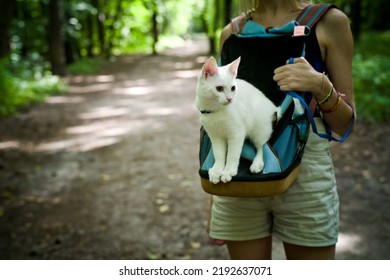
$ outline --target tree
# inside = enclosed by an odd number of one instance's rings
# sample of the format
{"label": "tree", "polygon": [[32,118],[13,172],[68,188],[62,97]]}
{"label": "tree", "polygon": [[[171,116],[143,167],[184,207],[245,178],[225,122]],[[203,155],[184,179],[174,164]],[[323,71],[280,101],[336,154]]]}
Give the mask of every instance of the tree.
{"label": "tree", "polygon": [[110,10],[110,12],[106,13],[109,17],[105,20],[108,22],[105,29],[107,35],[108,33],[107,39],[105,42],[104,54],[106,58],[108,58],[112,55],[112,51],[114,44],[114,40],[115,40],[117,36],[116,34],[116,30],[115,26],[118,24],[119,20],[122,15],[122,0],[116,0],[116,2],[114,6]]}
{"label": "tree", "polygon": [[65,62],[63,37],[62,30],[63,32],[62,25],[62,21],[60,13],[61,9],[61,0],[50,0],[48,5],[49,23],[48,32],[49,30],[49,60],[51,64],[53,74],[62,76],[65,75]]}
{"label": "tree", "polygon": [[357,40],[358,40],[360,36],[361,32],[362,16],[362,0],[352,0],[350,12],[350,17],[352,22],[351,29],[353,35],[356,41]]}
{"label": "tree", "polygon": [[0,33],[2,37],[0,41],[0,58],[3,57],[8,54],[11,49],[10,50],[11,34],[11,26],[14,13],[13,12],[15,4],[15,0],[0,0]]}
{"label": "tree", "polygon": [[156,47],[159,39],[158,19],[158,8],[156,4],[154,2],[152,5],[152,34],[153,38],[152,49],[153,55],[156,55],[157,53]]}
{"label": "tree", "polygon": [[326,1],[334,3],[342,10],[347,14],[351,21],[351,26],[352,32],[356,41],[359,40],[360,35],[363,30],[367,31],[378,30],[386,30],[390,29],[390,20],[388,16],[390,12],[390,2],[386,0],[378,0],[374,1],[364,0],[337,0],[333,1]]}
{"label": "tree", "polygon": [[230,22],[232,14],[232,8],[233,0],[225,0],[224,13],[224,20],[225,24],[228,24]]}
{"label": "tree", "polygon": [[97,12],[96,15],[98,42],[100,43],[98,43],[100,51],[100,54],[104,54],[105,46],[105,30],[104,26],[105,18],[105,14],[103,10],[103,8],[101,4],[101,0],[92,0],[92,5],[96,8]]}

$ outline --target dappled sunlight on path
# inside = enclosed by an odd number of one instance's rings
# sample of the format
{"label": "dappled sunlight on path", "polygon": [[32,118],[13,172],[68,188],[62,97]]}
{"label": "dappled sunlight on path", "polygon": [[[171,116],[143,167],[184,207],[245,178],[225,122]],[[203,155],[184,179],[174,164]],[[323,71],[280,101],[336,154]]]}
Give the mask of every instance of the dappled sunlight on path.
{"label": "dappled sunlight on path", "polygon": [[[152,57],[119,58],[118,62],[108,67],[114,72],[106,70],[107,74],[92,76],[77,76],[64,78],[69,85],[69,93],[50,97],[45,101],[50,107],[36,114],[48,114],[48,118],[63,106],[70,110],[74,109],[70,116],[75,125],[67,127],[55,127],[60,130],[55,136],[41,139],[39,143],[33,142],[29,139],[9,139],[0,143],[0,149],[12,147],[30,152],[87,151],[118,143],[128,136],[143,130],[151,131],[164,129],[165,125],[163,117],[183,118],[190,115],[195,118],[195,110],[192,100],[195,90],[195,84],[194,80],[197,76],[199,63],[203,61],[202,56],[197,57],[194,61],[188,61],[185,56],[179,60],[172,60],[170,56]],[[107,101],[102,105],[101,98]],[[191,52],[195,51],[192,46]]]}
{"label": "dappled sunlight on path", "polygon": [[[0,245],[0,256],[4,258],[62,259],[66,258],[141,259],[155,258],[184,259],[226,258],[226,250],[209,246],[204,227],[207,205],[207,196],[201,190],[197,173],[197,153],[199,128],[198,113],[194,106],[196,79],[201,64],[206,58],[204,54],[208,44],[188,42],[183,48],[172,50],[159,56],[135,56],[119,57],[117,61],[106,67],[100,75],[71,76],[64,79],[69,85],[69,92],[50,97],[45,102],[0,123],[0,130],[8,129],[0,139],[0,153],[4,155],[0,163],[0,177],[7,182],[0,187],[0,195],[4,193],[0,206],[4,214],[0,217],[1,239],[8,240]],[[18,213],[30,213],[26,216]]]}

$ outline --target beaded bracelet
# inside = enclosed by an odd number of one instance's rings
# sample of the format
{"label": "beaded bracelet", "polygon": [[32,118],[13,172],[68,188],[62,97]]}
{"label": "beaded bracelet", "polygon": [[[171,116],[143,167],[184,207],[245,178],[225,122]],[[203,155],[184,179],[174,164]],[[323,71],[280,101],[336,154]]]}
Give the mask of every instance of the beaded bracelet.
{"label": "beaded bracelet", "polygon": [[328,109],[323,109],[319,108],[322,113],[331,113],[337,110],[339,107],[341,103],[341,95],[338,94],[337,96],[337,100],[335,105],[332,108]]}

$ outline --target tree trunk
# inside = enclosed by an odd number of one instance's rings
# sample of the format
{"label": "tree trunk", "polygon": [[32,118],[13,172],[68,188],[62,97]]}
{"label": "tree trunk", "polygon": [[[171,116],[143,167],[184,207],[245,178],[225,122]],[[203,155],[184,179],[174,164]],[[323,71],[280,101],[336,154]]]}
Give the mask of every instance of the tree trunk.
{"label": "tree trunk", "polygon": [[225,25],[226,24],[230,23],[231,19],[232,4],[232,0],[225,0],[224,15],[225,20],[224,18]]}
{"label": "tree trunk", "polygon": [[153,46],[152,44],[152,47],[153,55],[157,55],[156,45],[157,45],[159,37],[158,24],[157,18],[158,16],[157,6],[154,3],[153,5],[152,23]]}
{"label": "tree trunk", "polygon": [[106,47],[105,46],[105,29],[104,25],[105,19],[105,15],[102,8],[102,5],[101,5],[99,0],[92,0],[93,7],[94,6],[97,10],[97,18],[96,16],[97,24],[97,28],[99,44],[100,51],[100,55],[104,55]]}
{"label": "tree trunk", "polygon": [[53,74],[63,76],[65,75],[65,61],[63,44],[62,27],[62,22],[60,14],[60,0],[49,0],[49,10],[48,8],[49,15],[49,27],[48,25],[49,33],[49,61],[51,62],[52,70]]}
{"label": "tree trunk", "polygon": [[9,53],[10,49],[11,36],[11,32],[10,32],[13,15],[13,11],[15,4],[15,0],[0,0],[0,32],[1,36],[0,45],[0,58],[5,56]]}
{"label": "tree trunk", "polygon": [[207,35],[209,44],[209,54],[214,55],[215,55],[216,51],[215,43],[215,31],[210,28],[210,26],[207,21],[206,16],[208,12],[209,3],[208,0],[205,0],[204,8],[201,16],[201,20],[203,28],[203,29]]}
{"label": "tree trunk", "polygon": [[93,30],[94,22],[94,17],[91,15],[93,14],[88,14],[86,21],[86,35],[88,39],[87,44],[87,56],[89,57],[93,57],[93,45],[94,41],[93,38],[94,28]]}
{"label": "tree trunk", "polygon": [[[74,43],[75,39],[72,37],[67,35],[69,35],[70,34],[65,34],[64,45],[65,64],[70,64],[75,62],[75,53],[74,48],[75,50]],[[71,18],[72,17],[69,11],[65,11],[64,15],[66,20],[67,23]]]}
{"label": "tree trunk", "polygon": [[351,8],[350,15],[352,23],[351,26],[351,30],[355,41],[358,41],[360,36],[361,31],[362,13],[361,14],[362,8],[362,0],[353,0],[351,4]]}
{"label": "tree trunk", "polygon": [[107,28],[108,30],[109,37],[107,40],[107,44],[105,44],[105,51],[104,53],[106,58],[108,58],[111,56],[113,47],[114,45],[115,31],[115,27],[114,29],[115,24],[119,19],[122,13],[122,8],[121,10],[122,4],[122,0],[117,0],[116,6],[115,13],[112,17],[110,16],[111,21],[111,25]]}
{"label": "tree trunk", "polygon": [[213,35],[209,37],[211,48],[210,47],[210,52],[211,54],[215,54],[219,51],[217,51],[217,47],[219,42],[219,38],[217,38],[216,33],[217,29],[218,31],[221,15],[221,5],[220,0],[215,0],[215,12],[214,16],[213,29],[211,33]]}

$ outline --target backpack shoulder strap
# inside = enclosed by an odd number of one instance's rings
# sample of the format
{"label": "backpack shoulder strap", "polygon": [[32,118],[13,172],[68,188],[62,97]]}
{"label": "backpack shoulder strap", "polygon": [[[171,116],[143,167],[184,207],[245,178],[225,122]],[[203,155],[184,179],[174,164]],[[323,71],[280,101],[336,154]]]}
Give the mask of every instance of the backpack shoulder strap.
{"label": "backpack shoulder strap", "polygon": [[250,17],[250,12],[246,12],[248,13],[244,13],[239,16],[236,17],[231,20],[231,25],[233,35],[234,34],[240,34],[247,21]]}
{"label": "backpack shoulder strap", "polygon": [[327,3],[320,3],[318,4],[310,5],[305,8],[300,14],[297,18],[296,21],[301,25],[307,26],[311,28],[316,24],[329,9],[337,7],[335,5]]}

